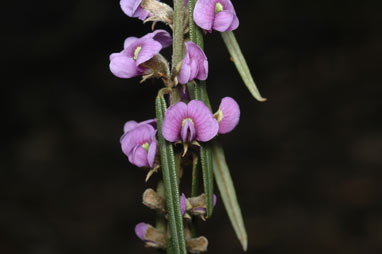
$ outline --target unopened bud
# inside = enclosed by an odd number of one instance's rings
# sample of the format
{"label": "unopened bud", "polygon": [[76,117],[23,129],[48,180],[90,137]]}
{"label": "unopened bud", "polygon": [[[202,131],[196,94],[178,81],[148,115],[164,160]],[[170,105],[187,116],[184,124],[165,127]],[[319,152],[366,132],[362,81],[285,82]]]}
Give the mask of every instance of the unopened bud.
{"label": "unopened bud", "polygon": [[170,74],[168,61],[160,54],[156,54],[154,57],[140,65],[149,69],[148,73],[144,75],[142,80],[141,83],[148,79],[149,78],[161,78],[165,81],[169,79]]}
{"label": "unopened bud", "polygon": [[144,21],[145,23],[149,21],[156,22],[158,21],[163,22],[171,26],[172,26],[173,22],[173,9],[168,5],[164,3],[160,2],[156,0],[142,0],[141,5],[141,7],[150,13],[150,17],[148,18]]}
{"label": "unopened bud", "polygon": [[203,253],[207,251],[208,243],[207,237],[201,236],[200,237],[188,239],[186,241],[186,247],[188,252],[197,254],[199,253]]}
{"label": "unopened bud", "polygon": [[[206,214],[206,196],[205,194],[201,194],[200,196],[189,198],[188,200],[191,205],[190,213],[194,215],[198,215],[202,216]],[[216,204],[216,196],[214,193],[213,198],[213,206],[217,205]]]}
{"label": "unopened bud", "polygon": [[165,208],[165,200],[156,192],[152,189],[146,189],[144,193],[143,194],[143,204],[152,209],[164,210]]}
{"label": "unopened bud", "polygon": [[158,230],[150,225],[142,222],[142,223],[137,224],[135,228],[135,232],[138,238],[145,242],[147,247],[151,247],[165,249],[166,247],[166,235],[162,232]]}

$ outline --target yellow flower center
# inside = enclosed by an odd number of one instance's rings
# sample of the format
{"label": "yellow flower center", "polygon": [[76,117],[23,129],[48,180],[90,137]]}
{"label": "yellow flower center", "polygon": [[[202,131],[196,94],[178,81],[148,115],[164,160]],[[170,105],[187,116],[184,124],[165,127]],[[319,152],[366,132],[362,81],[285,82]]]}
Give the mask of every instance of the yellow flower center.
{"label": "yellow flower center", "polygon": [[215,118],[218,122],[219,124],[220,122],[223,118],[224,116],[222,110],[219,109],[214,115]]}
{"label": "yellow flower center", "polygon": [[136,60],[137,60],[139,54],[142,48],[143,47],[139,46],[135,49],[134,54],[134,55],[133,59]]}
{"label": "yellow flower center", "polygon": [[190,118],[185,118],[182,122],[182,128],[183,128],[187,121],[188,119],[190,121],[193,126],[194,124],[194,123],[192,119]]}
{"label": "yellow flower center", "polygon": [[149,143],[147,142],[142,145],[142,146],[145,150],[147,153],[149,150]]}
{"label": "yellow flower center", "polygon": [[224,10],[224,9],[221,3],[217,2],[219,3],[216,3],[215,9],[215,13],[218,13]]}

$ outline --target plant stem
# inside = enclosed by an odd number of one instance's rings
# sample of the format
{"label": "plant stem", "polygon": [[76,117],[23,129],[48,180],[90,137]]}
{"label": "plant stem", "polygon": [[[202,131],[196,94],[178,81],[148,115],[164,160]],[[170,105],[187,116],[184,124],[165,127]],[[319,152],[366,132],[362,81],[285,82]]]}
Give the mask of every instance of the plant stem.
{"label": "plant stem", "polygon": [[173,49],[172,64],[172,68],[176,67],[176,66],[179,62],[183,60],[184,42],[184,13],[185,15],[184,6],[184,0],[174,0],[174,7],[173,28]]}
{"label": "plant stem", "polygon": [[[184,44],[184,17],[185,15],[184,0],[174,0],[174,5],[173,28],[173,44],[172,67],[173,69],[177,66],[179,62],[183,60]],[[170,104],[174,104],[181,100],[180,95],[180,91],[178,87],[174,87],[170,95]]]}

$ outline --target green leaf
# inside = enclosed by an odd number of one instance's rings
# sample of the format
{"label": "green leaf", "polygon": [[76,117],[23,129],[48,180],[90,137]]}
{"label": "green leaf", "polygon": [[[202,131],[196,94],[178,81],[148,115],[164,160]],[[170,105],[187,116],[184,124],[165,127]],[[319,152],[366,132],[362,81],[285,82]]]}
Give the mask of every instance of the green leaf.
{"label": "green leaf", "polygon": [[246,251],[248,243],[247,235],[240,207],[237,198],[236,193],[229,169],[225,159],[223,148],[215,141],[212,146],[213,158],[213,168],[216,181],[219,190],[225,207],[232,225],[237,236],[240,241],[244,251]]}
{"label": "green leaf", "polygon": [[244,83],[247,87],[254,98],[261,102],[267,101],[265,97],[264,99],[260,94],[251,74],[245,59],[242,53],[239,45],[237,41],[233,32],[232,31],[222,32],[221,34],[227,48],[238,71]]}
{"label": "green leaf", "polygon": [[171,241],[169,241],[168,248],[171,248],[170,253],[177,254],[187,254],[184,236],[182,215],[181,214],[177,176],[177,171],[174,153],[173,149],[173,145],[165,140],[162,134],[162,125],[164,116],[167,106],[164,98],[159,91],[159,94],[156,99],[156,113],[158,128],[158,137],[160,150],[161,166],[163,177],[163,183],[165,191],[166,202],[168,214],[168,218],[171,237]]}
{"label": "green leaf", "polygon": [[210,143],[206,143],[200,146],[200,153],[203,177],[204,191],[206,195],[207,211],[207,218],[211,217],[213,210],[213,198],[214,178],[213,171],[212,154],[211,147]]}
{"label": "green leaf", "polygon": [[198,196],[199,178],[199,158],[196,154],[193,154],[193,158],[192,175],[192,184],[191,197],[195,197]]}

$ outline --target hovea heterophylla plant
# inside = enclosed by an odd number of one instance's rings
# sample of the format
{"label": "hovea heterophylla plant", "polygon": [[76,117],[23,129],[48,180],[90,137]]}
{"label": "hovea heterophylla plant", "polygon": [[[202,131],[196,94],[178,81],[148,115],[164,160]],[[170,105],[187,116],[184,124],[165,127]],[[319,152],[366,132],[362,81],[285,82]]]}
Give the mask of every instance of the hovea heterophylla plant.
{"label": "hovea heterophylla plant", "polygon": [[[155,102],[156,118],[140,122],[128,121],[124,126],[124,133],[120,140],[122,150],[131,164],[148,170],[146,182],[158,171],[162,171],[162,177],[155,175],[158,179],[158,190],[148,189],[143,193],[143,204],[157,212],[155,226],[141,222],[135,228],[136,235],[149,247],[164,249],[170,254],[203,253],[207,251],[208,241],[206,237],[198,235],[194,224],[199,217],[205,220],[211,216],[218,197],[214,193],[214,180],[216,181],[221,197],[236,234],[241,242],[244,252],[247,248],[247,236],[240,208],[223,149],[218,142],[218,136],[231,132],[238,125],[240,118],[239,104],[232,98],[228,97],[223,98],[217,111],[213,113],[207,92],[208,60],[204,48],[203,31],[207,34],[214,31],[220,32],[234,63],[251,94],[259,101],[265,101],[258,91],[242,53],[233,33],[239,26],[239,20],[233,4],[230,0],[173,0],[173,7],[156,0],[120,0],[120,7],[127,16],[140,19],[144,22],[153,22],[152,27],[154,31],[140,38],[130,36],[125,40],[122,52],[110,54],[110,70],[118,78],[131,78],[142,76],[141,83],[150,78],[160,79],[164,86],[158,92]],[[161,49],[172,45],[173,50],[171,65],[160,53]],[[182,184],[182,178],[192,176],[192,190],[186,190]],[[165,30],[154,30],[157,21],[167,24],[172,34]]]}

